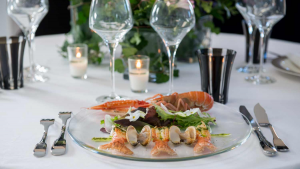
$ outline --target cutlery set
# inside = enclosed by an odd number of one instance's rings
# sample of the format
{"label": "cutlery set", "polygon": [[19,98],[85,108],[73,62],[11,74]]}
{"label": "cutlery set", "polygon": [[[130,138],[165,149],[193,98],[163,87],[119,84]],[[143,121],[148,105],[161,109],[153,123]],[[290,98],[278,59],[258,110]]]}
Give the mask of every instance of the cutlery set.
{"label": "cutlery set", "polygon": [[[52,147],[51,148],[51,154],[57,156],[62,155],[65,153],[66,149],[66,141],[64,138],[67,121],[71,116],[72,113],[70,112],[60,112],[59,115],[59,117],[62,121],[62,125],[61,134],[59,138],[55,140],[55,141]],[[42,157],[46,155],[46,151],[47,147],[46,140],[48,132],[49,127],[55,122],[55,119],[43,119],[39,122],[44,126],[44,133],[42,138],[40,142],[36,144],[36,145],[33,151],[34,156],[38,157]]]}
{"label": "cutlery set", "polygon": [[[257,136],[259,140],[264,154],[268,156],[275,156],[279,150],[279,152],[284,152],[289,150],[289,149],[284,143],[277,135],[272,125],[269,121],[266,112],[262,106],[259,103],[255,105],[254,109],[254,113],[256,118],[258,122],[258,125],[256,122],[248,111],[245,106],[240,106],[240,112],[244,115],[243,117],[247,124],[248,123],[248,119],[252,127],[254,132]],[[261,131],[260,126],[263,127],[269,127],[272,133],[273,137],[273,142],[274,146],[266,139]],[[244,116],[248,118],[246,120]]]}

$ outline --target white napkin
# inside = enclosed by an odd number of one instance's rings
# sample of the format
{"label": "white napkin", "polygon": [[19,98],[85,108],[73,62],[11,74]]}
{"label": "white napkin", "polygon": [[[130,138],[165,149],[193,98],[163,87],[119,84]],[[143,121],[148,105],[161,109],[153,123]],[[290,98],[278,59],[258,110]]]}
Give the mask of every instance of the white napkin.
{"label": "white napkin", "polygon": [[296,65],[297,65],[299,69],[300,67],[300,53],[291,53],[286,55],[290,61],[291,61]]}

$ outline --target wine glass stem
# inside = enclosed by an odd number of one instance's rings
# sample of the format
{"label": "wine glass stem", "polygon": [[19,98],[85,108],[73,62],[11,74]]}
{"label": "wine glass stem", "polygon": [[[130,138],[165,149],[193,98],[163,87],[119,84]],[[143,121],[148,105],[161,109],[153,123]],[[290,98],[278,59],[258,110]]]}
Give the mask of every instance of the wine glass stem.
{"label": "wine glass stem", "polygon": [[26,37],[28,46],[29,56],[30,72],[32,74],[36,73],[35,72],[35,68],[34,67],[35,65],[33,51],[33,44],[35,36],[35,32],[33,32],[29,30],[24,33]]}
{"label": "wine glass stem", "polygon": [[111,97],[115,97],[117,96],[115,92],[115,76],[114,72],[115,64],[115,51],[118,44],[118,42],[114,43],[106,43],[107,47],[108,46],[110,53],[110,64],[111,78],[112,88]]}
{"label": "wine glass stem", "polygon": [[249,57],[248,66],[252,66],[253,64],[253,55],[254,51],[253,53],[254,44],[255,34],[254,27],[253,27],[251,22],[247,22],[248,27],[248,31],[250,40],[249,41],[249,55],[248,53]]}
{"label": "wine glass stem", "polygon": [[175,58],[177,49],[178,47],[178,45],[170,45],[168,46],[167,47],[168,54],[169,60],[169,81],[170,79],[169,84],[169,91],[168,93],[169,95],[173,93],[173,86],[174,70]]}
{"label": "wine glass stem", "polygon": [[266,34],[267,36],[269,32],[269,30],[267,29],[260,28],[259,30],[260,32],[260,43],[261,41],[260,50],[260,65],[259,72],[258,76],[260,77],[261,76],[263,72],[264,56],[265,47],[267,46],[265,46],[267,38]]}

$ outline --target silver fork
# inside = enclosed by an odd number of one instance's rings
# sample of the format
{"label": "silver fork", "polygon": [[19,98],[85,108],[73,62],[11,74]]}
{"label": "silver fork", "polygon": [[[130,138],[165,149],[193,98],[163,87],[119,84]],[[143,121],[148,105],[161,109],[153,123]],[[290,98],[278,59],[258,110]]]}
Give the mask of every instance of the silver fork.
{"label": "silver fork", "polygon": [[33,154],[37,157],[41,157],[45,156],[47,147],[47,144],[45,142],[47,137],[48,129],[50,125],[54,124],[55,119],[43,119],[41,120],[40,121],[40,125],[41,123],[44,127],[44,133],[42,138],[40,142],[36,144],[35,149],[34,147]]}
{"label": "silver fork", "polygon": [[60,112],[59,115],[59,117],[62,121],[62,126],[61,133],[60,137],[56,140],[55,141],[52,147],[51,148],[51,154],[56,156],[61,155],[63,155],[65,153],[66,149],[66,140],[64,138],[65,131],[66,127],[67,121],[71,116],[71,112]]}

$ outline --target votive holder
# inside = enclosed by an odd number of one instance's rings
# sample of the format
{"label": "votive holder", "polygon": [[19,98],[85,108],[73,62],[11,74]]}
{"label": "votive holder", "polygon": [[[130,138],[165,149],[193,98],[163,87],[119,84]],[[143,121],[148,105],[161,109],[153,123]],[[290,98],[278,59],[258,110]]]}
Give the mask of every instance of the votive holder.
{"label": "votive holder", "polygon": [[87,73],[86,75],[87,70],[88,60],[88,46],[85,44],[72,44],[67,47],[68,52],[69,64],[70,73],[72,77],[82,79],[86,79],[87,77]]}
{"label": "votive holder", "polygon": [[148,91],[147,87],[149,79],[149,68],[150,60],[148,56],[140,55],[135,55],[128,58],[128,65],[130,85],[132,91],[136,93],[147,93]]}
{"label": "votive holder", "polygon": [[236,51],[228,49],[216,48],[209,48],[205,49],[197,50],[200,69],[201,81],[201,87],[202,91],[209,93],[214,99],[214,101],[224,104],[228,103],[228,98],[230,79],[231,72],[233,63],[236,55]]}

